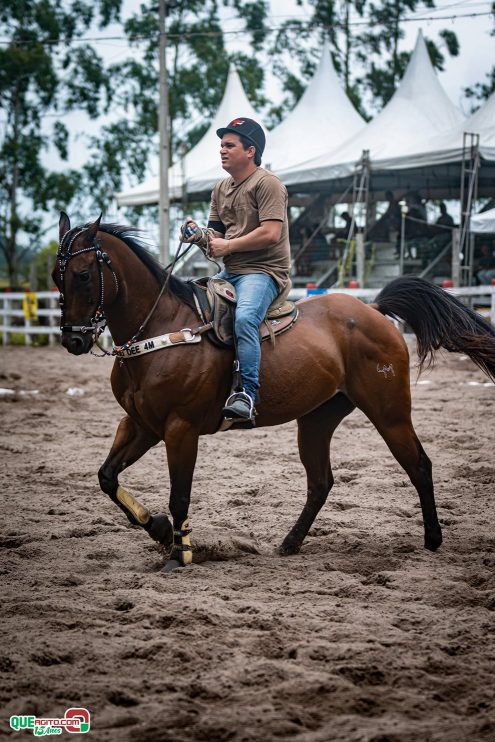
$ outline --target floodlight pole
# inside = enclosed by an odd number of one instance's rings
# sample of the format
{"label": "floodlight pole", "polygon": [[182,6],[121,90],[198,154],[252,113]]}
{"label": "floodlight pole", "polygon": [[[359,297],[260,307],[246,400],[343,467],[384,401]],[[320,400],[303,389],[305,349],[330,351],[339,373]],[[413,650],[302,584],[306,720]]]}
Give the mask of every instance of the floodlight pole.
{"label": "floodlight pole", "polygon": [[166,0],[159,0],[159,124],[159,226],[160,260],[165,265],[170,261],[169,242],[170,242],[169,211],[170,205],[168,175],[169,164],[168,87],[166,61],[166,47],[167,43],[166,28]]}

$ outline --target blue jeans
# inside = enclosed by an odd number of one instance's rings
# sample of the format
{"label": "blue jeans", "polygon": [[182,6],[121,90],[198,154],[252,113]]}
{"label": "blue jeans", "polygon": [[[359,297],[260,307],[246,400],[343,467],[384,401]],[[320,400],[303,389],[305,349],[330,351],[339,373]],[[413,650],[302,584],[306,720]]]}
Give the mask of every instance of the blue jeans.
{"label": "blue jeans", "polygon": [[261,356],[259,329],[269,307],[279,293],[278,287],[274,279],[267,274],[260,273],[244,274],[233,274],[224,270],[214,276],[228,281],[235,287],[237,294],[237,301],[235,317],[235,332],[240,370],[244,389],[255,401],[259,387],[259,372]]}

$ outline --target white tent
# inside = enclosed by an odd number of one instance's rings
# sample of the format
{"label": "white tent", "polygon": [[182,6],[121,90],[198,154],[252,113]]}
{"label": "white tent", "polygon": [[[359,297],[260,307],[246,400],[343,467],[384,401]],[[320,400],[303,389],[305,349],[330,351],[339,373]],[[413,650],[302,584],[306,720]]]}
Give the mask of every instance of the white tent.
{"label": "white tent", "polygon": [[[419,165],[433,165],[461,161],[463,156],[463,145],[464,133],[479,134],[480,156],[489,161],[495,161],[495,93],[494,93],[479,110],[466,120],[461,122],[449,131],[434,136],[418,143],[419,147],[418,152],[400,159],[390,165],[394,167],[401,167],[406,160],[415,162]],[[467,144],[472,140],[468,139]]]}
{"label": "white tent", "polygon": [[[174,164],[169,170],[169,185],[171,197],[180,197],[183,185],[183,176],[188,181],[200,173],[213,169],[216,174],[216,179],[220,179],[224,174],[220,164],[219,145],[220,141],[216,134],[216,130],[224,126],[231,120],[237,116],[245,116],[260,121],[259,116],[250,103],[246,95],[236,69],[231,65],[223,98],[215,116],[209,128],[201,140],[187,153],[182,162]],[[156,176],[137,186],[127,191],[117,194],[117,201],[119,206],[135,206],[145,204],[159,203],[159,178]]]}
{"label": "white tent", "polygon": [[492,209],[472,216],[470,220],[470,231],[474,233],[488,233],[495,234],[495,209]]}
{"label": "white tent", "polygon": [[317,157],[290,169],[285,169],[278,174],[286,184],[301,184],[351,175],[364,150],[369,150],[372,166],[386,164],[422,149],[424,143],[439,134],[450,131],[462,123],[464,117],[447,96],[438,79],[431,63],[423,36],[419,31],[415,48],[404,76],[394,96],[378,115],[363,129],[341,146],[333,149],[324,157]]}
{"label": "white tent", "polygon": [[274,172],[291,167],[305,160],[321,155],[339,145],[365,127],[365,122],[352,105],[341,85],[332,62],[328,42],[325,41],[318,66],[304,93],[294,108],[281,123],[270,132],[263,159],[267,166]]}
{"label": "white tent", "polygon": [[[291,167],[304,160],[322,155],[365,127],[365,122],[354,108],[341,86],[331,59],[328,42],[324,42],[319,64],[304,93],[294,108],[281,123],[268,134],[266,147],[263,157],[263,164],[274,172]],[[217,170],[210,170],[188,181],[188,189],[192,194],[210,190],[219,178]]]}

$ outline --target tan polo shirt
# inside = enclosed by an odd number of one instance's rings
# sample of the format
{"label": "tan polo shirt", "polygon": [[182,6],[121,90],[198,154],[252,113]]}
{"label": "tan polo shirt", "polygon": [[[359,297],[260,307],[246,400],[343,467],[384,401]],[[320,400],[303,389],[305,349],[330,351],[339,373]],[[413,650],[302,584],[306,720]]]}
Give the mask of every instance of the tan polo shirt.
{"label": "tan polo shirt", "polygon": [[274,220],[283,222],[281,236],[279,241],[263,249],[233,253],[224,257],[225,270],[235,274],[266,273],[273,277],[282,291],[288,283],[290,267],[290,249],[287,210],[288,195],[285,187],[277,177],[259,166],[248,178],[236,186],[231,176],[216,184],[212,193],[209,221],[221,221],[226,228],[225,239],[231,239],[247,235],[267,220]]}

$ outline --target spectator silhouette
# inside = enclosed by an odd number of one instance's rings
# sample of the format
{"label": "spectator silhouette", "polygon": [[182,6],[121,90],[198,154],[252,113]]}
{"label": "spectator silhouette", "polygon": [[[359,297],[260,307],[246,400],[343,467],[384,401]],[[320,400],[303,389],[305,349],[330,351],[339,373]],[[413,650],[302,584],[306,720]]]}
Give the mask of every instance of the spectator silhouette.
{"label": "spectator silhouette", "polygon": [[309,230],[302,230],[303,238],[303,244],[311,236],[310,241],[307,243],[304,251],[297,260],[297,271],[299,275],[308,275],[311,271],[315,263],[328,260],[329,256],[329,247],[327,241],[322,233],[319,223],[314,223]]}
{"label": "spectator silhouette", "polygon": [[345,211],[340,215],[340,219],[342,219],[345,223],[345,227],[343,231],[343,235],[345,239],[353,239],[355,232],[355,222],[353,225],[353,220],[349,212]]}
{"label": "spectator silhouette", "polygon": [[384,213],[368,231],[368,238],[372,240],[390,240],[390,231],[399,232],[401,224],[401,211],[400,206],[392,191],[385,191],[385,197],[388,202],[388,207]]}
{"label": "spectator silhouette", "polygon": [[483,242],[480,249],[481,253],[481,257],[478,260],[478,269],[475,275],[476,282],[480,285],[489,285],[495,277],[495,251],[493,248],[493,244],[491,245],[487,242]]}
{"label": "spectator silhouette", "polygon": [[406,201],[408,209],[405,228],[405,234],[406,240],[416,237],[425,236],[427,229],[427,221],[426,208],[418,192],[411,192],[406,197]]}
{"label": "spectator silhouette", "polygon": [[441,202],[439,206],[441,214],[436,221],[436,224],[447,227],[454,227],[454,221],[452,217],[448,212],[445,203]]}

